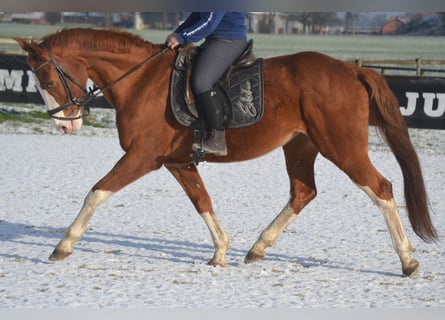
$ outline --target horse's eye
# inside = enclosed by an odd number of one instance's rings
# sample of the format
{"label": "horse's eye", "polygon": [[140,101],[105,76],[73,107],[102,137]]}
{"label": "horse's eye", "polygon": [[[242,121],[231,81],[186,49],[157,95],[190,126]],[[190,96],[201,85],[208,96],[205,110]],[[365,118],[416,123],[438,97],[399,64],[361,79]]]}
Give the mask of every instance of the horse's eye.
{"label": "horse's eye", "polygon": [[51,81],[47,83],[47,87],[48,89],[53,87],[54,85],[54,81]]}

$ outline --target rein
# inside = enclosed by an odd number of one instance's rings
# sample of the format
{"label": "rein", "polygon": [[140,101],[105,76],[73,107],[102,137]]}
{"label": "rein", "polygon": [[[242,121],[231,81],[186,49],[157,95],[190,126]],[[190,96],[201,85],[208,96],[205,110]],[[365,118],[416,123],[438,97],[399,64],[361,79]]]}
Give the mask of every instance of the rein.
{"label": "rein", "polygon": [[[165,53],[170,48],[166,47],[145,59],[102,88],[98,88],[96,85],[88,90],[88,91],[79,84],[69,73],[65,71],[55,58],[51,51],[44,42],[39,45],[48,51],[50,57],[50,61],[46,61],[32,71],[35,73],[40,69],[51,63],[54,65],[61,81],[67,96],[69,102],[47,111],[48,114],[51,118],[59,120],[76,120],[88,116],[88,113],[82,113],[81,115],[74,117],[61,117],[55,116],[55,114],[66,109],[67,108],[74,105],[84,108],[87,103],[125,78],[137,70],[150,61]],[[67,82],[67,79],[81,89],[84,94],[81,98],[75,98]]]}

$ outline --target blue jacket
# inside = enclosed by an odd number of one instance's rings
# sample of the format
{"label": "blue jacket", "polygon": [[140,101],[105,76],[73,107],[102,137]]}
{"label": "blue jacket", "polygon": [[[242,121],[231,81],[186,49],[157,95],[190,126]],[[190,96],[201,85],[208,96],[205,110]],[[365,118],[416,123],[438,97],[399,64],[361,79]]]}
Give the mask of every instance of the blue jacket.
{"label": "blue jacket", "polygon": [[194,12],[174,31],[177,35],[177,40],[182,44],[192,42],[197,42],[205,38],[216,38],[234,40],[246,39],[246,34],[245,13],[241,12]]}

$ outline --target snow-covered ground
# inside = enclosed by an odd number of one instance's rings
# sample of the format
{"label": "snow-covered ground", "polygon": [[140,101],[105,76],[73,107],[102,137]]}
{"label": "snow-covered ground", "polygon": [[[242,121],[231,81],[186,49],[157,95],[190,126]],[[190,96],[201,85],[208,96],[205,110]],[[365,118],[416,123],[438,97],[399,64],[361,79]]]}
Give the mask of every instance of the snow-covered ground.
{"label": "snow-covered ground", "polygon": [[220,221],[230,235],[231,245],[227,258],[228,268],[206,266],[213,253],[212,241],[205,225],[180,187],[165,169],[153,172],[112,196],[95,214],[85,235],[75,248],[74,254],[64,261],[52,263],[47,258],[79,210],[90,187],[109,170],[122,154],[114,128],[83,127],[79,134],[68,136],[57,135],[50,120],[37,124],[0,124],[0,307],[208,307],[242,308],[247,307],[445,307],[445,244],[445,132],[430,130],[410,130],[423,167],[433,219],[441,238],[437,244],[426,244],[414,235],[405,216],[401,173],[392,155],[374,134],[370,134],[370,156],[378,169],[392,182],[405,227],[415,250],[413,256],[420,261],[421,271],[413,278],[402,277],[399,259],[393,250],[383,217],[368,197],[351,182],[343,172],[321,157],[316,161],[316,177],[319,195],[268,251],[263,261],[247,265],[243,263],[244,256],[261,232],[287,202],[288,184],[281,149],[253,161],[231,164],[200,163],[199,168],[211,196]]}

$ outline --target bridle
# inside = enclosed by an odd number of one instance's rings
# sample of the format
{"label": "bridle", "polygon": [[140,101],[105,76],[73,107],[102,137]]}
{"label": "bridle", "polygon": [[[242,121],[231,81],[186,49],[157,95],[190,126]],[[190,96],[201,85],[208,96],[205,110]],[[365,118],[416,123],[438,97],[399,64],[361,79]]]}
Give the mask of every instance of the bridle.
{"label": "bridle", "polygon": [[[141,67],[145,64],[166,52],[170,48],[165,47],[136,65],[120,76],[102,88],[99,88],[95,85],[87,90],[76,81],[58,62],[55,58],[50,49],[43,41],[39,45],[47,51],[50,58],[50,60],[44,62],[31,71],[35,74],[39,70],[50,64],[54,66],[58,74],[60,80],[64,88],[68,100],[69,101],[53,109],[46,111],[51,118],[58,120],[70,120],[68,121],[79,119],[88,116],[86,104],[91,100],[96,98],[100,94],[107,90],[126,77]],[[59,112],[64,110],[74,105],[82,109],[81,115],[70,117],[64,117],[54,116]],[[83,96],[77,99],[72,92],[68,82],[68,80],[83,91]]]}

